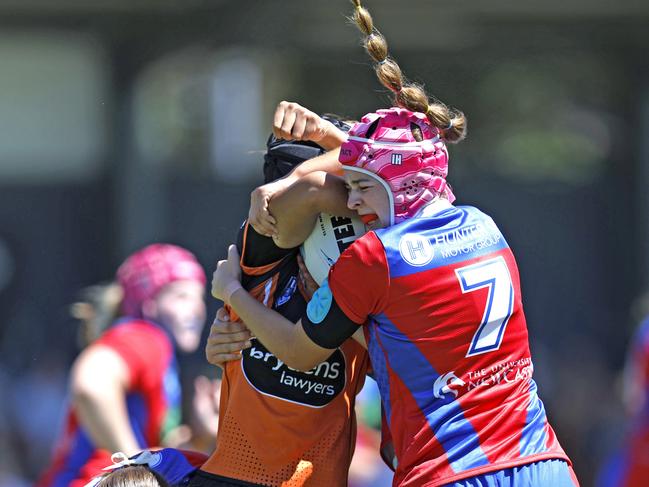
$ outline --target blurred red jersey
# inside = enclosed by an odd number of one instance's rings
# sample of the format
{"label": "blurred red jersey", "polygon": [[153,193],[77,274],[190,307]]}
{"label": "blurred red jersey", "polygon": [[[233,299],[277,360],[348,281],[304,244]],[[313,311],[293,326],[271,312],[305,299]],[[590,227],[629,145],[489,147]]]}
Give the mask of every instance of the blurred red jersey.
{"label": "blurred red jersey", "polygon": [[[165,433],[180,424],[181,392],[172,341],[163,329],[149,321],[125,319],[119,321],[104,333],[91,347],[99,346],[108,347],[119,355],[127,365],[130,377],[130,389],[127,394],[127,408],[131,426],[142,449],[160,445]],[[54,458],[50,467],[37,483],[38,487],[62,487],[72,485],[83,485],[100,473],[102,468],[111,464],[111,452],[96,448],[85,429],[80,425],[74,408],[70,407],[67,413],[64,429],[55,448]]]}

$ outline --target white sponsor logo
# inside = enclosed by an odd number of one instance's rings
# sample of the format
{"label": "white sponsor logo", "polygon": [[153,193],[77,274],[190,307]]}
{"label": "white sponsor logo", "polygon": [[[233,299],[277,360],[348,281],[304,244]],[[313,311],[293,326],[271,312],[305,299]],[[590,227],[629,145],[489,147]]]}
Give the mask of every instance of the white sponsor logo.
{"label": "white sponsor logo", "polygon": [[394,165],[402,165],[402,154],[398,153],[393,153],[391,156],[391,164]]}
{"label": "white sponsor logo", "polygon": [[434,253],[434,249],[427,238],[414,234],[406,234],[399,240],[399,248],[401,256],[408,264],[415,266],[423,266],[429,263],[433,259]]}
{"label": "white sponsor logo", "polygon": [[468,378],[467,391],[479,388],[490,387],[509,384],[521,381],[528,381],[532,378],[533,372],[533,365],[530,357],[523,358],[495,364],[488,368],[484,368],[468,372],[467,376]]}
{"label": "white sponsor logo", "polygon": [[320,363],[311,370],[304,372],[293,369],[264,348],[262,344],[253,339],[253,346],[243,353],[242,369],[247,380],[260,393],[286,401],[317,408],[325,406],[331,402],[345,387],[346,382],[345,357],[339,348],[325,361]]}
{"label": "white sponsor logo", "polygon": [[465,385],[465,382],[459,378],[453,372],[449,372],[438,377],[434,384],[433,391],[435,397],[441,399],[447,394],[453,394],[456,398],[458,395],[457,390],[451,388],[451,386],[455,386],[462,387]]}

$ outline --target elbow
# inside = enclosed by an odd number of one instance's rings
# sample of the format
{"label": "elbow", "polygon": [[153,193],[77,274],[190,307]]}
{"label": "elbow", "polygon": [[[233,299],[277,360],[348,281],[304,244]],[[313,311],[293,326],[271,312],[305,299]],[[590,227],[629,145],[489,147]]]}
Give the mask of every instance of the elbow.
{"label": "elbow", "polygon": [[282,249],[290,249],[295,248],[301,245],[303,241],[290,235],[284,234],[287,232],[280,232],[272,236],[273,241],[276,246]]}
{"label": "elbow", "polygon": [[280,357],[288,367],[303,372],[308,372],[314,369],[329,358],[335,349],[324,348],[319,345],[308,336],[300,319],[295,325],[291,327],[291,335],[287,338],[283,352],[284,358]]}
{"label": "elbow", "polygon": [[74,408],[78,411],[92,410],[100,404],[101,398],[100,391],[90,385],[84,384],[79,384],[71,388],[71,402]]}
{"label": "elbow", "polygon": [[97,437],[94,433],[98,424],[105,418],[100,412],[101,408],[101,403],[95,394],[91,390],[78,388],[71,390],[70,397],[70,404],[76,418],[80,426],[90,435],[92,443],[103,449],[111,449],[104,444],[102,439]]}
{"label": "elbow", "polygon": [[293,342],[292,346],[288,347],[284,354],[284,357],[279,357],[287,366],[301,372],[308,372],[318,367],[323,362],[327,360],[334,350],[329,350],[318,348],[317,350],[307,346],[302,342]]}
{"label": "elbow", "polygon": [[293,353],[291,357],[286,357],[286,360],[284,360],[285,365],[291,368],[301,372],[308,372],[317,367],[320,363],[320,361],[312,357],[304,356],[306,357],[295,356]]}

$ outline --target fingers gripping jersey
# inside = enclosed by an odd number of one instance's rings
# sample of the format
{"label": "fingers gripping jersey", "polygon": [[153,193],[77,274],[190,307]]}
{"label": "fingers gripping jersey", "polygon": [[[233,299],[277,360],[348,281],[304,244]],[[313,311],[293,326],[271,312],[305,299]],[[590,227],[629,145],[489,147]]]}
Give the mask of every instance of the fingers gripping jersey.
{"label": "fingers gripping jersey", "polygon": [[343,254],[330,273],[329,282],[335,301],[350,319],[360,324],[369,316],[366,332],[371,361],[380,390],[398,462],[394,485],[409,486],[435,486],[491,471],[550,458],[567,459],[547,421],[543,405],[537,395],[528,343],[526,324],[522,308],[518,270],[510,249],[492,219],[473,207],[451,207],[434,215],[417,217],[361,237]]}

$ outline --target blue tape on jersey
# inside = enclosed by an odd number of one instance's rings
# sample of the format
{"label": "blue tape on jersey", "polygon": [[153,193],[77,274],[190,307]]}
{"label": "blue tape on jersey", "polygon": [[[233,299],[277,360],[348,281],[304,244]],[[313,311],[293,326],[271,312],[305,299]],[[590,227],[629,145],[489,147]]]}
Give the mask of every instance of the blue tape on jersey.
{"label": "blue tape on jersey", "polygon": [[312,323],[317,324],[321,323],[325,318],[331,309],[333,298],[331,291],[328,285],[328,281],[326,279],[320,288],[313,295],[307,306],[307,316]]}

